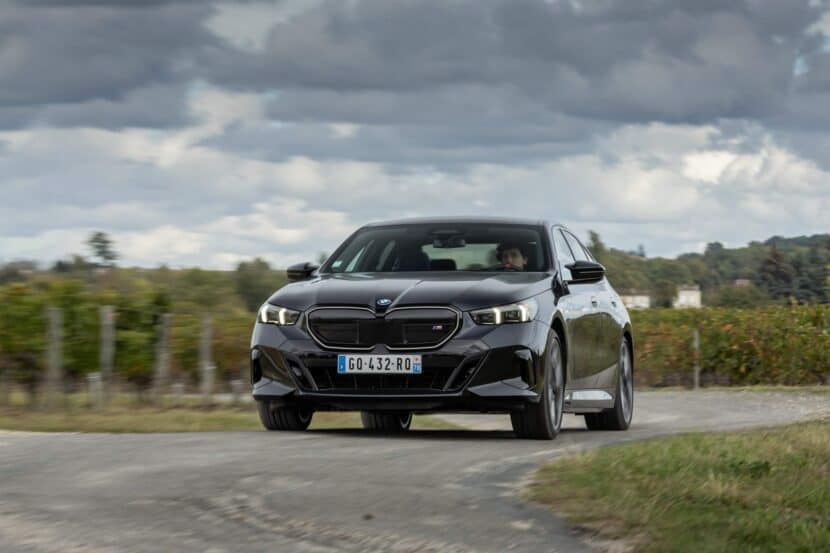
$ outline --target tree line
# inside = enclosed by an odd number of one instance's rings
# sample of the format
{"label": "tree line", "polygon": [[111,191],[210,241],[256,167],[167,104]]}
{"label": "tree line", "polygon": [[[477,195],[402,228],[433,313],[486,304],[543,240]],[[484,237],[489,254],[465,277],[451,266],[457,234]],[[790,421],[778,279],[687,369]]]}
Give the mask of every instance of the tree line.
{"label": "tree line", "polygon": [[712,306],[743,307],[779,303],[828,303],[830,299],[830,234],[824,234],[792,238],[773,237],[763,242],[752,242],[745,247],[728,248],[719,242],[708,243],[703,253],[687,253],[672,259],[646,257],[642,247],[639,252],[627,252],[606,246],[598,234],[591,231],[588,242],[589,248],[600,263],[606,267],[610,280],[618,291],[642,291],[651,295],[655,307],[669,307],[679,286],[697,284],[702,288],[704,304]]}
{"label": "tree line", "polygon": [[[139,391],[150,386],[153,373],[153,355],[163,314],[171,314],[171,371],[174,381],[195,383],[198,375],[199,338],[202,319],[213,318],[212,349],[220,381],[247,377],[250,334],[257,308],[275,291],[287,282],[286,274],[258,258],[240,263],[231,272],[196,268],[172,269],[164,266],[152,269],[117,267],[119,256],[111,239],[102,233],[89,237],[89,256],[74,255],[42,270],[34,262],[20,261],[0,266],[0,376],[34,392],[43,373],[48,307],[58,307],[63,311],[64,363],[68,387],[83,381],[83,375],[98,370],[99,306],[108,305],[115,307],[115,375]],[[639,367],[653,372],[652,383],[661,384],[663,375],[687,353],[690,328],[701,324],[711,367],[727,366],[731,381],[784,382],[819,379],[827,367],[828,306],[799,306],[795,304],[827,303],[830,235],[789,239],[777,238],[731,250],[718,243],[709,244],[703,254],[686,254],[674,259],[646,258],[643,251],[625,252],[605,246],[598,234],[592,232],[589,243],[594,255],[605,265],[617,290],[642,289],[656,296],[659,305],[667,305],[679,284],[696,283],[702,286],[707,303],[736,307],[764,307],[765,311],[740,312],[733,309],[700,312],[681,321],[682,314],[664,310],[636,314]],[[792,366],[797,342],[800,365]],[[781,333],[783,327],[799,330],[794,334]],[[734,286],[742,278],[746,285]]]}

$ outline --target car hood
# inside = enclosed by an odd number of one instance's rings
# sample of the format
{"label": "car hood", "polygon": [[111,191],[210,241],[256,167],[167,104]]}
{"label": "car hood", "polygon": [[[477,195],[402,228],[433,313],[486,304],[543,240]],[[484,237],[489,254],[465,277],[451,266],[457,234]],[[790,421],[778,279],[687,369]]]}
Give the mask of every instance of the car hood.
{"label": "car hood", "polygon": [[379,299],[386,298],[392,301],[388,308],[415,305],[451,305],[463,310],[506,304],[528,298],[551,288],[551,275],[546,273],[421,273],[369,274],[363,273],[323,275],[307,281],[292,283],[285,286],[269,298],[269,303],[300,310],[323,305],[343,305],[367,307],[374,309]]}

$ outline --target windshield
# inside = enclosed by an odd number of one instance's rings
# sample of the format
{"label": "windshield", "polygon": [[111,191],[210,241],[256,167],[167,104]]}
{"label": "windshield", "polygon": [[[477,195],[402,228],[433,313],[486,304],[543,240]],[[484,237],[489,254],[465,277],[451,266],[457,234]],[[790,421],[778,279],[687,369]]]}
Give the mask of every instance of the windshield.
{"label": "windshield", "polygon": [[547,270],[549,264],[540,227],[512,225],[464,224],[436,224],[432,225],[410,225],[383,227],[370,227],[359,232],[343,244],[323,270],[334,273],[439,271],[513,271],[538,272]]}

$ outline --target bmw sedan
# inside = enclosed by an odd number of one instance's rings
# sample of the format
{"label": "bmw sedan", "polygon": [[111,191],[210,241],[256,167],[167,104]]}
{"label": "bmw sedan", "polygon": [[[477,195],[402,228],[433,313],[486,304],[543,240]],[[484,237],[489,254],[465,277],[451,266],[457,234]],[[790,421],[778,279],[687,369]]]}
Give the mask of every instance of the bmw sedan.
{"label": "bmw sedan", "polygon": [[253,391],[262,423],[269,430],[306,430],[315,411],[358,410],[366,428],[389,433],[408,430],[414,413],[449,412],[509,413],[515,433],[524,438],[553,439],[561,429],[563,413],[579,413],[591,430],[626,430],[633,414],[633,342],[629,315],[605,275],[605,270],[573,233],[563,226],[542,221],[484,218],[430,218],[374,223],[356,230],[320,267],[307,262],[288,268],[289,283],[271,296],[259,311],[251,342],[251,372]]}

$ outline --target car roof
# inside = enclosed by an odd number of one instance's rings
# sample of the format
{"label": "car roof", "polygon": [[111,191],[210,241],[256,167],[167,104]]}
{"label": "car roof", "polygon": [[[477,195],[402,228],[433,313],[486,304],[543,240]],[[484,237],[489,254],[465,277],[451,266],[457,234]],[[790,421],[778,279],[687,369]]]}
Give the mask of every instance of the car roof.
{"label": "car roof", "polygon": [[419,217],[373,222],[367,224],[362,228],[404,225],[431,224],[462,224],[466,223],[493,224],[509,224],[520,225],[549,226],[555,223],[541,219],[525,218],[493,217],[476,216],[445,216],[441,217]]}

